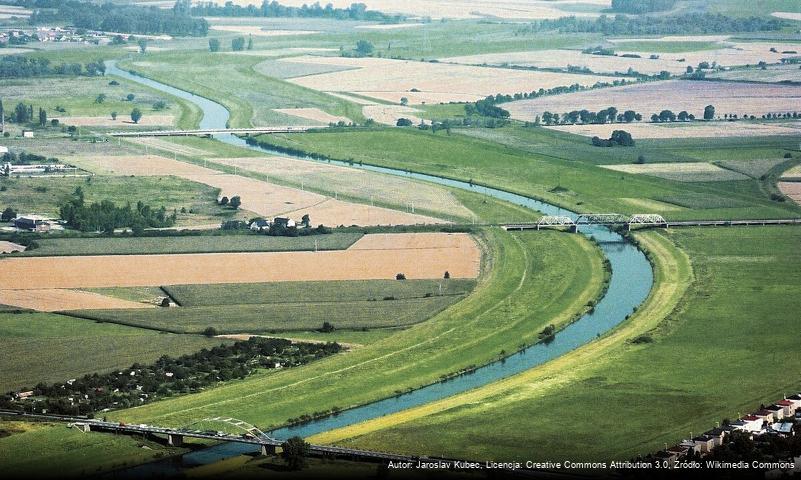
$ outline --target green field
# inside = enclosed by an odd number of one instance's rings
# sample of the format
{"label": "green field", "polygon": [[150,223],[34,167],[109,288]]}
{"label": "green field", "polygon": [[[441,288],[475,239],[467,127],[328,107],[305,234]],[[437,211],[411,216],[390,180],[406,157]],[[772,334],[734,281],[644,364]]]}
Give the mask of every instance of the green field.
{"label": "green field", "polygon": [[[581,212],[642,213],[642,202],[659,201],[686,194],[705,201],[687,210],[672,208],[647,212],[662,214],[670,219],[707,218],[771,218],[796,217],[801,215],[801,208],[791,202],[775,202],[770,199],[768,187],[757,179],[729,182],[686,183],[620,173],[597,167],[596,163],[602,163],[603,156],[642,154],[650,161],[664,160],[682,153],[674,153],[671,148],[682,151],[690,146],[686,143],[654,143],[630,152],[620,148],[602,149],[578,142],[574,136],[551,135],[542,129],[517,127],[498,131],[464,130],[466,134],[480,133],[488,139],[478,139],[463,135],[434,134],[406,129],[379,129],[330,133],[285,134],[261,136],[264,141],[339,158],[353,158],[358,161],[462,179],[473,179],[478,182],[535,197]],[[695,142],[696,148],[700,148],[701,142]]]}
{"label": "green field", "polygon": [[199,253],[304,251],[325,250],[345,250],[363,236],[359,233],[343,233],[298,237],[277,237],[262,235],[200,235],[149,237],[99,237],[77,238],[47,238],[37,241],[38,247],[18,254],[15,256],[54,256],[99,255],[166,254]]}
{"label": "green field", "polygon": [[310,365],[273,374],[260,374],[201,393],[154,403],[143,407],[114,413],[114,418],[138,421],[146,419],[158,424],[177,425],[218,412],[265,426],[278,425],[301,414],[364,403],[429,383],[445,375],[473,365],[481,364],[538,340],[538,333],[547,324],[563,325],[582,311],[589,300],[598,296],[605,275],[599,251],[581,236],[547,232],[539,234],[513,234],[494,229],[485,233],[492,263],[473,294],[428,321],[343,355],[325,359]]}
{"label": "green field", "polygon": [[7,187],[2,193],[2,208],[11,207],[22,214],[33,213],[58,218],[60,207],[69,200],[77,187],[81,187],[84,191],[87,203],[112,200],[119,206],[129,202],[134,206],[139,200],[155,209],[165,206],[169,212],[185,208],[187,213],[178,213],[178,225],[199,224],[218,224],[223,220],[235,216],[238,212],[217,205],[218,189],[202,184],[170,176],[160,177],[149,176],[139,177],[93,177],[89,180],[75,177],[61,178],[0,178],[0,187]]}
{"label": "green field", "polygon": [[0,392],[26,387],[31,387],[40,382],[57,382],[96,372],[104,372],[129,366],[137,362],[144,363],[153,361],[166,354],[173,356],[194,352],[202,348],[220,344],[224,340],[207,338],[200,336],[176,335],[116,325],[104,324],[52,314],[40,313],[0,313],[0,371],[4,372],[0,380]]}
{"label": "green field", "polygon": [[[484,387],[472,397],[453,400],[426,417],[425,412],[388,430],[378,430],[342,443],[377,449],[501,459],[530,458],[596,460],[625,459],[652,452],[715,426],[723,418],[735,418],[801,388],[796,372],[801,366],[795,335],[801,303],[801,229],[794,227],[766,227],[741,229],[692,229],[646,234],[650,242],[673,243],[689,255],[693,274],[681,270],[681,252],[671,246],[672,254],[657,259],[657,286],[652,297],[680,288],[687,288],[674,310],[647,318],[635,317],[621,328],[630,330],[628,340],[644,332],[633,327],[642,322],[652,343],[619,342],[602,351],[586,350],[593,362],[570,364],[572,353],[557,361],[555,371],[564,376],[562,382],[549,382],[545,373],[527,372],[521,381]],[[625,422],[609,410],[625,412]],[[548,445],[547,449],[531,450],[536,445]],[[651,313],[648,302],[640,311]]]}

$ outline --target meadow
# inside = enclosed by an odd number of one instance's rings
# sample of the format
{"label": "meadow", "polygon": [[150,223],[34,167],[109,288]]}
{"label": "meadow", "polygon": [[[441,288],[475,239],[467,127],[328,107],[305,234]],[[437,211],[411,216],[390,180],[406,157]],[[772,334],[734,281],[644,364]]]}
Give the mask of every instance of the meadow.
{"label": "meadow", "polygon": [[[407,129],[375,129],[367,131],[324,132],[299,135],[283,134],[259,137],[266,142],[339,158],[350,158],[367,163],[474,181],[542,199],[575,211],[642,213],[641,208],[632,205],[628,199],[655,200],[685,194],[690,194],[709,199],[709,209],[702,205],[691,211],[656,210],[671,219],[704,218],[719,218],[790,217],[799,215],[799,211],[792,204],[771,201],[759,181],[685,183],[620,173],[597,167],[595,163],[620,163],[629,157],[632,164],[639,155],[644,155],[648,163],[683,157],[685,151],[695,147],[701,151],[716,150],[706,142],[650,143],[632,148],[598,148],[577,140],[574,136],[551,135],[546,129],[513,127],[486,132],[476,129],[460,130],[458,134],[433,133]],[[751,151],[780,152],[785,142],[750,144]],[[744,142],[735,142],[729,147],[733,150],[742,148]],[[728,203],[736,204],[733,208],[713,206]],[[788,148],[795,148],[795,144],[785,141]],[[727,148],[722,142],[718,148]]]}
{"label": "meadow", "polygon": [[0,347],[0,369],[4,372],[0,382],[0,391],[4,392],[25,387],[32,387],[41,382],[62,382],[82,375],[128,367],[136,362],[145,363],[154,361],[163,355],[180,355],[217,345],[228,340],[210,339],[202,336],[176,335],[117,325],[96,323],[88,320],[47,313],[0,313]]}
{"label": "meadow", "polygon": [[113,413],[113,418],[134,421],[145,420],[167,425],[181,425],[194,418],[202,418],[217,412],[248,420],[261,426],[278,425],[301,414],[360,404],[432,382],[444,375],[469,366],[482,364],[537,340],[539,331],[547,324],[560,326],[585,309],[587,302],[599,295],[605,275],[599,251],[583,237],[552,232],[535,235],[519,235],[492,229],[485,233],[490,262],[473,294],[429,320],[387,338],[354,350],[310,365],[269,375],[261,374],[195,395],[172,399],[143,407]]}
{"label": "meadow", "polygon": [[[710,428],[725,418],[733,419],[801,388],[797,376],[790,374],[801,366],[793,336],[787,334],[797,327],[801,264],[798,246],[801,230],[795,227],[766,227],[741,229],[683,229],[637,235],[657,265],[657,286],[648,302],[629,321],[598,342],[521,376],[413,411],[312,439],[318,441],[341,440],[337,443],[367,448],[496,459],[533,458],[550,459],[566,456],[578,460],[625,459],[655,451]],[[625,413],[625,423],[609,412],[610,405]],[[548,445],[548,449],[532,449],[531,444]],[[554,418],[570,418],[569,422],[553,422]],[[774,361],[780,368],[763,368]],[[650,310],[659,303],[664,304],[659,311]]]}

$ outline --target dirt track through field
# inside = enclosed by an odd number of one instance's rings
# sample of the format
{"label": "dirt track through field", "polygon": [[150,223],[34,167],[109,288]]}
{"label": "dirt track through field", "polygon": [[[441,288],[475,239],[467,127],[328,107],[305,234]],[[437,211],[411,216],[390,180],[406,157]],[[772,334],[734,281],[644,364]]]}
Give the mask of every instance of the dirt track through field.
{"label": "dirt track through field", "polygon": [[790,198],[798,204],[801,205],[801,182],[779,182],[778,186],[782,193]]}
{"label": "dirt track through field", "polygon": [[476,278],[479,272],[480,252],[474,240],[467,234],[418,233],[403,234],[367,235],[345,251],[308,252],[156,255],[11,258],[0,261],[0,285],[9,290],[24,290],[150,286],[182,284],[250,283],[292,281],[393,279],[397,273],[404,273],[408,279],[440,279],[447,270],[453,278]]}

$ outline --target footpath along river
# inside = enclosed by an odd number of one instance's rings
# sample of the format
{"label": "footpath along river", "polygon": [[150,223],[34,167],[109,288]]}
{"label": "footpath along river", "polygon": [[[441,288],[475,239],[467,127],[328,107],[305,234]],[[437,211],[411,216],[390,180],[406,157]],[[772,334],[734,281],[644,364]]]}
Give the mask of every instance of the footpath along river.
{"label": "footpath along river", "polygon": [[[295,426],[278,429],[268,432],[274,439],[284,439],[297,435],[304,437],[365,421],[418,406],[470,390],[525,371],[561,356],[597,338],[623,322],[648,296],[653,284],[653,269],[643,253],[617,233],[603,226],[583,227],[581,233],[598,241],[601,250],[611,265],[612,273],[607,291],[592,311],[558,332],[553,342],[536,344],[504,359],[479,367],[474,372],[436,383],[414,391],[343,411],[336,415]],[[490,187],[473,185],[467,182],[391,168],[368,165],[348,166],[472,191],[534,209],[546,215],[562,215],[576,217],[576,213],[541,201]],[[123,477],[132,478],[155,474],[168,475],[189,467],[207,464],[254,451],[252,447],[240,444],[226,443],[186,454],[179,458],[156,462],[131,468],[115,474],[115,478],[124,473]],[[120,69],[112,62],[106,62],[106,74],[118,76],[148,86],[193,103],[203,110],[200,129],[226,129],[229,116],[228,110],[216,102]],[[243,139],[230,134],[215,135],[219,141],[272,154],[287,155],[247,144]],[[298,157],[298,161],[315,161],[308,158]],[[331,163],[347,164],[331,160]]]}

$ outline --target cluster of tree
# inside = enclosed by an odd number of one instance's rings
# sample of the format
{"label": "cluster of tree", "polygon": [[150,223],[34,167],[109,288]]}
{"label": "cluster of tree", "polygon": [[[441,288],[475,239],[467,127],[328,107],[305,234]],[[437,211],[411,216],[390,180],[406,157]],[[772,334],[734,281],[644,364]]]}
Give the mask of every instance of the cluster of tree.
{"label": "cluster of tree", "polygon": [[[510,114],[508,111],[495,105],[500,102],[496,96],[488,96],[486,99],[479,100],[474,103],[469,103],[465,105],[465,111],[467,115],[471,116],[476,114],[488,117],[504,119],[509,118]],[[498,95],[504,98],[505,96]]]}
{"label": "cluster of tree", "polygon": [[51,157],[50,158],[40,155],[23,151],[18,153],[12,152],[5,152],[0,159],[0,163],[8,163],[16,165],[45,164],[46,163],[58,163],[60,159]]}
{"label": "cluster of tree", "polygon": [[612,0],[611,9],[616,12],[634,14],[639,14],[672,10],[675,6],[678,0]]}
{"label": "cluster of tree", "polygon": [[69,63],[51,64],[50,60],[45,58],[33,58],[17,55],[11,55],[9,56],[0,56],[0,78],[24,78],[53,75],[88,76],[97,76],[105,74],[105,64],[101,61],[90,62],[84,65],[77,63]]}
{"label": "cluster of tree", "polygon": [[134,209],[129,203],[123,207],[119,207],[109,200],[86,204],[82,187],[77,187],[71,199],[60,208],[60,217],[65,221],[67,225],[83,232],[101,231],[110,234],[117,228],[131,228],[134,235],[141,235],[146,227],[157,228],[171,227],[175,224],[177,213],[168,214],[164,205],[159,209],[153,209],[139,201]]}
{"label": "cluster of tree", "polygon": [[360,58],[370,56],[375,52],[375,46],[369,41],[365,40],[361,39],[363,40],[358,40],[355,46],[352,50],[347,50],[343,47],[340,47],[340,56],[345,57],[353,57]]}
{"label": "cluster of tree", "polygon": [[591,141],[593,146],[612,147],[616,145],[625,146],[634,146],[635,143],[630,133],[622,130],[614,130],[609,139],[602,139],[598,136],[594,136]]}
{"label": "cluster of tree", "polygon": [[[467,116],[467,117],[448,119],[435,120],[428,124],[422,122],[416,127],[422,130],[430,130],[434,133],[443,130],[450,134],[452,128],[462,128],[466,127],[481,128],[499,128],[510,125],[510,121],[505,118]],[[414,125],[410,119],[406,118],[399,118],[396,123],[396,126],[405,127],[410,127]],[[472,104],[466,104],[466,109]]]}
{"label": "cluster of tree", "polygon": [[259,8],[255,5],[241,6],[228,2],[223,5],[219,5],[214,2],[200,2],[191,8],[191,14],[197,16],[244,17],[254,17],[325,18],[342,20],[378,21],[388,23],[400,23],[406,19],[403,15],[390,15],[377,11],[367,10],[367,6],[363,3],[354,3],[346,8],[334,8],[330,2],[323,7],[318,1],[310,5],[304,4],[300,7],[285,6],[275,1],[264,0]]}
{"label": "cluster of tree", "polygon": [[582,50],[582,54],[587,54],[607,56],[615,56],[615,52],[613,49],[600,46],[594,47],[589,47]]}
{"label": "cluster of tree", "polygon": [[[163,356],[151,365],[134,364],[129,368],[105,374],[89,374],[79,378],[49,385],[41,383],[32,388],[34,395],[45,399],[34,404],[37,411],[45,409],[50,413],[73,415],[77,414],[84,415],[108,408],[126,408],[173,395],[193,393],[220,382],[246,377],[261,368],[275,368],[276,364],[286,367],[301,365],[340,352],[341,346],[336,343],[294,343],[285,339],[254,337],[248,340],[201,350],[196,353],[177,357]],[[13,392],[0,396],[0,408],[26,410],[27,401],[14,399]]]}
{"label": "cluster of tree", "polygon": [[627,110],[621,113],[614,107],[608,107],[608,108],[595,112],[584,109],[580,110],[575,110],[561,114],[544,111],[542,117],[542,121],[545,125],[566,124],[573,124],[580,123],[585,124],[622,123],[629,123],[642,120],[642,115],[632,110]]}
{"label": "cluster of tree", "polygon": [[27,105],[20,101],[11,112],[10,115],[6,116],[2,100],[0,100],[0,118],[4,118],[11,122],[21,124],[36,124],[42,127],[47,126],[47,113],[42,107],[38,108],[38,115],[34,116],[34,108],[32,104]]}
{"label": "cluster of tree", "polygon": [[11,207],[7,207],[1,212],[0,213],[0,221],[7,222],[8,222],[17,217],[18,213],[18,212]]}
{"label": "cluster of tree", "polygon": [[720,14],[707,13],[693,14],[636,17],[636,16],[617,15],[613,17],[603,15],[595,19],[568,17],[535,21],[518,29],[517,34],[523,34],[557,30],[563,33],[576,33],[580,32],[597,33],[608,35],[662,35],[681,34],[685,35],[719,33],[778,31],[786,25],[784,21],[776,18],[764,17],[732,17]]}
{"label": "cluster of tree", "polygon": [[153,7],[141,7],[110,2],[97,2],[73,0],[17,0],[16,4],[34,10],[29,20],[31,24],[49,24],[68,23],[78,28],[114,32],[142,34],[167,34],[177,36],[206,36],[210,24],[203,18],[195,18],[190,15],[189,0],[179,0],[172,10]]}

